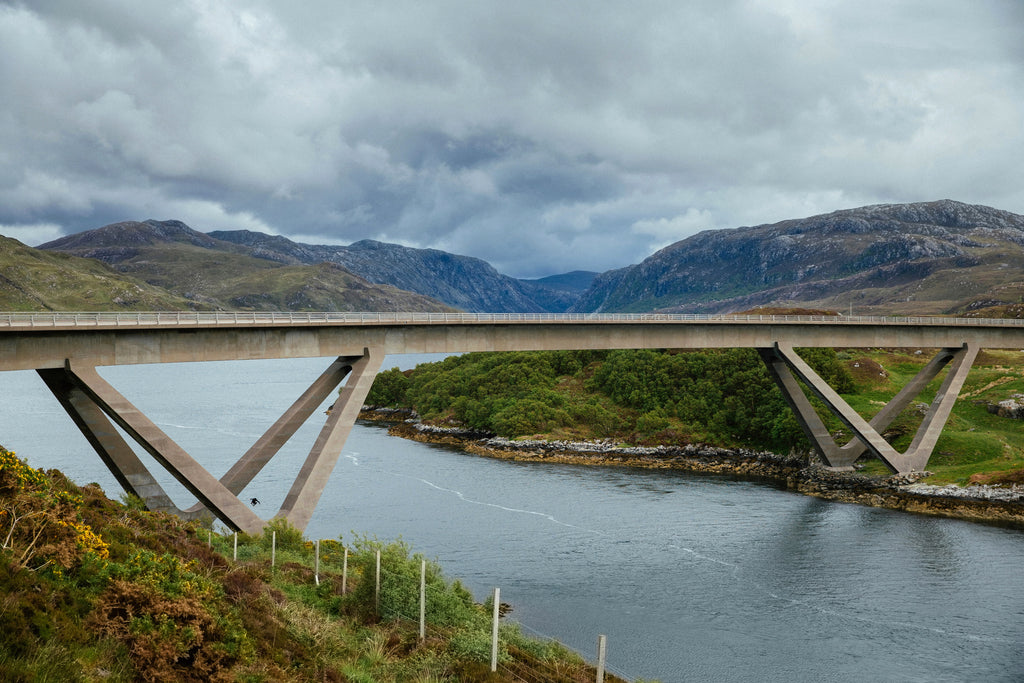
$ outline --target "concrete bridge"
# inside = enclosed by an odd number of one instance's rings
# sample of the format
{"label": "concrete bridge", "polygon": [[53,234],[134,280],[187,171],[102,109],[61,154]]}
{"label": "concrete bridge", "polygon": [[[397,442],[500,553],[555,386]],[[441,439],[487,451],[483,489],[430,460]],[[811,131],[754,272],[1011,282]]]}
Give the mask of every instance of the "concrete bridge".
{"label": "concrete bridge", "polygon": [[[1024,321],[939,318],[935,317],[721,316],[640,314],[606,315],[407,313],[116,313],[0,314],[0,371],[35,369],[126,491],[142,497],[149,508],[191,517],[211,513],[233,529],[256,533],[266,524],[237,496],[299,428],[345,380],[339,396],[277,514],[301,530],[306,527],[385,355],[410,353],[590,349],[661,349],[756,348],[821,458],[831,467],[848,470],[859,456],[868,451],[896,473],[924,469],[979,349],[1024,349]],[[301,357],[331,358],[324,372],[220,479],[214,477],[99,375],[95,368],[112,365]],[[937,350],[929,363],[870,422],[859,415],[793,351],[802,347],[887,347]],[[890,423],[948,365],[949,369],[909,449],[900,454],[880,435]],[[114,426],[119,426],[200,501],[190,509],[178,509]],[[824,403],[855,436],[848,444],[837,444],[813,408],[801,383]]]}

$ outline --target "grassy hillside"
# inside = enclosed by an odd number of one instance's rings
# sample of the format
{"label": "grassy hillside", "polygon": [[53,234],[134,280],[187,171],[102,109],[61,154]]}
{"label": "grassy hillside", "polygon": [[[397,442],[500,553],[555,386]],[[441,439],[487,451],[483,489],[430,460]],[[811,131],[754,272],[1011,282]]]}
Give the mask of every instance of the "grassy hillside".
{"label": "grassy hillside", "polygon": [[[490,673],[490,609],[475,603],[459,582],[447,580],[434,562],[427,562],[427,638],[418,638],[420,556],[401,543],[384,544],[364,537],[350,540],[347,565],[339,541],[321,541],[320,573],[314,577],[314,546],[295,531],[279,523],[259,537],[239,535],[236,555],[234,540],[166,515],[145,512],[136,499],[124,505],[108,500],[96,485],[78,487],[58,473],[35,470],[9,452],[0,450],[0,681],[21,681],[339,681],[391,683],[457,681],[594,681],[595,671],[563,646],[524,637],[515,624],[502,624],[499,672]],[[375,603],[375,552],[381,551],[380,603]]]}
{"label": "grassy hillside", "polygon": [[[811,447],[756,354],[750,349],[729,350],[502,353],[466,354],[404,372],[394,369],[380,374],[368,398],[368,403],[415,408],[428,422],[457,424],[510,437],[561,439],[607,439],[635,445],[706,443],[720,446],[807,452]],[[993,415],[990,407],[1024,393],[1024,354],[1016,351],[992,351],[979,355],[928,465],[933,483],[1010,483],[1024,479],[1024,421]],[[801,349],[800,354],[866,418],[870,418],[935,355],[930,349]],[[905,411],[884,434],[899,451],[906,450],[943,377],[943,373]],[[843,426],[820,408],[832,432],[841,440]],[[864,459],[867,473],[887,471],[875,459]]]}
{"label": "grassy hillside", "polygon": [[[434,311],[455,310],[432,299],[384,285],[374,285],[339,266],[325,263],[316,265],[288,265],[231,250],[239,248],[229,243],[222,249],[184,239],[153,239],[151,235],[141,234],[139,242],[126,247],[98,246],[92,245],[81,252],[110,261],[117,270],[191,302],[198,302],[209,307],[227,310],[399,310]],[[209,241],[221,245],[217,240],[195,233]]]}
{"label": "grassy hillside", "polygon": [[225,278],[207,287],[210,296],[226,303],[233,310],[354,311],[422,311],[436,312],[457,310],[433,299],[387,285],[374,285],[335,264],[323,263],[311,266],[288,266]]}
{"label": "grassy hillside", "polygon": [[[960,394],[952,415],[939,440],[927,467],[936,474],[927,480],[931,483],[1007,483],[1024,483],[1024,421],[1000,416],[990,411],[990,407],[1024,393],[1024,354],[1019,351],[983,351],[979,355]],[[841,353],[856,378],[857,392],[845,395],[848,402],[863,415],[870,417],[930,359],[929,350],[919,353],[915,350],[876,349],[866,353],[856,349]],[[926,405],[933,399],[942,379],[941,374],[885,434],[901,452],[908,446]],[[883,471],[879,462],[870,459],[866,471]]]}
{"label": "grassy hillside", "polygon": [[98,261],[43,251],[25,246],[16,240],[0,236],[0,310],[17,311],[104,311],[127,310],[186,310],[197,305],[182,297],[115,270]]}
{"label": "grassy hillside", "polygon": [[195,309],[276,311],[373,310],[442,311],[456,310],[430,298],[385,285],[376,285],[333,263],[300,264],[294,259],[261,258],[252,248],[217,239],[196,231],[178,221],[130,221],[68,236],[33,249],[9,239],[0,244],[0,310],[180,310]]}

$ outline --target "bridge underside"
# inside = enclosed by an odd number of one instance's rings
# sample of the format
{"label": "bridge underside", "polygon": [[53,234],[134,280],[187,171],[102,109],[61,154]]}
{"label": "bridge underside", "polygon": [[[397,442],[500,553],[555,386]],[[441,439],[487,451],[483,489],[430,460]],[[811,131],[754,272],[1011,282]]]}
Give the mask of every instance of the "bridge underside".
{"label": "bridge underside", "polygon": [[[275,518],[283,518],[300,530],[305,530],[383,360],[383,354],[373,354],[366,348],[361,356],[339,356],[288,409],[219,480],[209,472],[98,374],[94,366],[66,360],[64,368],[37,369],[38,373],[125,490],[141,498],[150,510],[165,511],[187,519],[214,516],[234,530],[258,534],[266,524],[238,495],[324,401],[348,378]],[[131,437],[200,502],[188,509],[178,508],[116,428],[115,424]]]}
{"label": "bridge underside", "polygon": [[[266,524],[238,495],[347,377],[347,379],[315,442],[275,518],[283,518],[300,530],[305,530],[384,358],[383,350],[364,348],[362,355],[339,356],[225,474],[217,479],[98,374],[95,366],[79,361],[66,360],[63,367],[36,370],[125,490],[140,497],[151,510],[165,511],[188,519],[213,515],[234,530],[258,533]],[[943,349],[870,421],[861,417],[795,352],[792,344],[777,342],[771,347],[758,347],[758,352],[824,464],[839,470],[849,470],[857,459],[868,451],[895,473],[923,470],[979,349],[975,344]],[[907,452],[898,453],[881,434],[947,365],[951,367]],[[131,437],[200,502],[186,510],[177,507],[114,425]],[[804,386],[855,435],[847,444],[838,445],[804,391]]]}

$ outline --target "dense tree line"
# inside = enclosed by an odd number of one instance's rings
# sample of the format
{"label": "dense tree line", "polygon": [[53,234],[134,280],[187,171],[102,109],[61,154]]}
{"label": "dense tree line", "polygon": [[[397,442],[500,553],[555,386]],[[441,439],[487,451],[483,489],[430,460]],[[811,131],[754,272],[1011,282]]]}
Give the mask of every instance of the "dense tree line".
{"label": "dense tree line", "polygon": [[[693,351],[638,350],[475,353],[449,357],[440,362],[421,365],[408,373],[394,369],[380,373],[367,400],[376,405],[413,408],[428,420],[452,419],[470,428],[512,437],[537,434],[559,434],[569,431],[590,436],[622,438],[626,440],[696,440],[779,449],[804,448],[808,445],[797,423],[755,350],[747,349]],[[805,349],[800,352],[816,371],[841,393],[853,390],[853,380],[832,349]]]}

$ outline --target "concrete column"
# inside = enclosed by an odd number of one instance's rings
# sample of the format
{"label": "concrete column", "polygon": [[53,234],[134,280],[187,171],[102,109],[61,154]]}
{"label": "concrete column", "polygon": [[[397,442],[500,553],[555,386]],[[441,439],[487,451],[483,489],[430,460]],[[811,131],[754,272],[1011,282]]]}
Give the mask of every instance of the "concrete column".
{"label": "concrete column", "polygon": [[306,421],[312,414],[339,385],[350,371],[353,363],[360,360],[363,356],[344,356],[336,359],[328,368],[295,402],[247,452],[221,477],[221,482],[236,495],[241,492]]}
{"label": "concrete column", "polygon": [[62,369],[41,369],[37,372],[92,446],[124,490],[142,499],[149,510],[166,512],[188,518],[188,514],[175,506],[166,493],[95,402],[71,380],[66,370]]}
{"label": "concrete column", "polygon": [[356,420],[384,358],[384,353],[366,348],[363,356],[351,363],[351,373],[329,415],[316,441],[276,516],[285,518],[298,529],[304,529],[308,523],[338,459],[344,444]]}
{"label": "concrete column", "polygon": [[136,407],[99,376],[94,367],[76,365],[69,360],[66,364],[67,374],[81,391],[85,394],[112,420],[133,438],[208,509],[232,529],[255,533],[263,529],[264,522],[211,474],[190,456]]}

